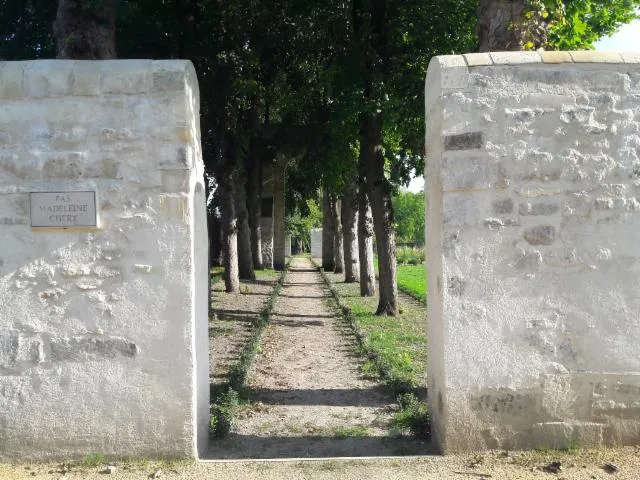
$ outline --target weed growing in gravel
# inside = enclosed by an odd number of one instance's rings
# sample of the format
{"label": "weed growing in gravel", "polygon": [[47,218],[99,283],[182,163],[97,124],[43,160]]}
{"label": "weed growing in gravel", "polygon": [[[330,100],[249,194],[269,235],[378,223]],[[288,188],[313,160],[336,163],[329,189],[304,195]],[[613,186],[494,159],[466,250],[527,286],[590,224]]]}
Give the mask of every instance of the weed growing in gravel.
{"label": "weed growing in gravel", "polygon": [[82,467],[88,468],[92,467],[96,467],[104,464],[105,460],[105,456],[101,454],[91,454],[82,458],[79,464]]}
{"label": "weed growing in gravel", "polygon": [[209,330],[209,338],[213,338],[217,336],[234,333],[234,329],[231,327],[210,327]]}
{"label": "weed growing in gravel", "polygon": [[368,427],[364,425],[357,425],[355,426],[339,426],[334,429],[334,435],[339,438],[356,437],[365,437],[370,436],[370,431]]}

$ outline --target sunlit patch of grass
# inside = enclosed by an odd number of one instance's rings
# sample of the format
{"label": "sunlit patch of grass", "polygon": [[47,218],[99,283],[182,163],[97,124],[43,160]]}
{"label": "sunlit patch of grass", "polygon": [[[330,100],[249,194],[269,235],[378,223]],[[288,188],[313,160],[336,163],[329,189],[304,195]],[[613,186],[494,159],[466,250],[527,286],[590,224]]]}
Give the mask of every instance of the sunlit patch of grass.
{"label": "sunlit patch of grass", "polygon": [[335,428],[334,431],[335,436],[339,438],[356,437],[363,437],[370,436],[370,431],[368,427],[364,425],[357,425],[353,426],[340,426]]}

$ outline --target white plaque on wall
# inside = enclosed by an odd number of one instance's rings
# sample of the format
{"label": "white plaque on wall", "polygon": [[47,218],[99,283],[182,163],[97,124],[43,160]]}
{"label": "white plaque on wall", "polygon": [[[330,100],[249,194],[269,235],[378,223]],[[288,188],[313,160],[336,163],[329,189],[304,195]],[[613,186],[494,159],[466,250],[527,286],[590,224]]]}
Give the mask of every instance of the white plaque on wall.
{"label": "white plaque on wall", "polygon": [[32,227],[65,228],[90,227],[97,227],[96,195],[94,191],[79,191],[75,192],[30,192],[30,214]]}

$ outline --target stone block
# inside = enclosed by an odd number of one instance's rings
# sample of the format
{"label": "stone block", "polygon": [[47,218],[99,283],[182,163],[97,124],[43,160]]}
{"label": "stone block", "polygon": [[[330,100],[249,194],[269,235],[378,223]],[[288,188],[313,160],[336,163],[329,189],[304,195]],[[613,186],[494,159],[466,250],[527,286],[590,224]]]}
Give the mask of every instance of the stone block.
{"label": "stone block", "polygon": [[429,64],[427,75],[427,81],[431,82],[439,88],[451,90],[456,89],[466,89],[469,84],[469,73],[468,68],[463,56],[459,55],[450,55],[446,56],[441,56],[433,57]]}
{"label": "stone block", "polygon": [[514,202],[510,197],[505,199],[497,200],[493,202],[493,212],[496,214],[508,214],[513,212],[514,208]]}
{"label": "stone block", "polygon": [[42,97],[57,97],[67,95],[70,89],[71,72],[74,64],[74,61],[62,60],[40,60],[42,61],[30,62],[24,70],[24,76],[25,92],[28,96],[37,98]]}
{"label": "stone block", "polygon": [[534,227],[530,228],[524,231],[524,237],[527,242],[532,245],[552,245],[555,241],[556,234],[556,230],[554,226],[548,225],[541,225]]}
{"label": "stone block", "polygon": [[569,53],[575,63],[624,63],[620,53],[614,52],[592,51],[573,51]]}
{"label": "stone block", "polygon": [[106,360],[113,359],[119,356],[130,357],[135,357],[138,352],[138,348],[136,344],[123,338],[118,338],[88,335],[81,337],[54,337],[49,341],[50,359],[53,362],[65,362],[70,361],[77,362],[91,360]]}
{"label": "stone block", "polygon": [[105,94],[140,94],[149,92],[153,84],[153,78],[151,68],[151,61],[133,60],[109,60],[100,62],[101,69],[102,85],[101,91]]}
{"label": "stone block", "polygon": [[622,52],[620,54],[624,62],[624,63],[628,63],[633,64],[640,63],[640,52]]}
{"label": "stone block", "polygon": [[492,161],[488,157],[482,156],[467,156],[456,154],[446,156],[443,163],[444,167],[442,177],[442,187],[444,191],[482,190],[490,188],[498,183],[496,168]]}
{"label": "stone block", "polygon": [[565,51],[541,51],[539,53],[541,57],[543,63],[549,64],[568,63],[574,62],[569,52]]}
{"label": "stone block", "polygon": [[152,64],[152,71],[154,92],[184,92],[187,86],[187,78],[185,74],[185,66],[184,62],[166,61],[154,61]]}
{"label": "stone block", "polygon": [[71,94],[77,96],[96,96],[101,94],[101,74],[99,66],[100,65],[99,61],[75,61],[71,74]]}
{"label": "stone block", "polygon": [[0,62],[0,99],[19,99],[23,98],[25,94],[24,89],[24,70],[28,63],[29,62]]}
{"label": "stone block", "polygon": [[483,132],[469,132],[453,135],[448,135],[444,137],[444,150],[465,150],[478,149],[483,146]]}
{"label": "stone block", "polygon": [[194,150],[188,145],[176,146],[174,143],[169,145],[158,145],[156,149],[157,168],[163,170],[177,170],[190,169],[193,164]]}
{"label": "stone block", "polygon": [[490,55],[492,60],[495,65],[516,65],[534,63],[542,63],[541,54],[537,52],[519,51],[517,52],[491,52]]}
{"label": "stone block", "polygon": [[468,54],[464,54],[463,56],[466,62],[469,67],[482,66],[487,66],[494,65],[490,55],[487,53],[470,53]]}
{"label": "stone block", "polygon": [[556,202],[548,202],[534,203],[528,202],[526,203],[521,203],[519,206],[519,214],[525,216],[537,216],[552,215],[558,212],[561,206]]}

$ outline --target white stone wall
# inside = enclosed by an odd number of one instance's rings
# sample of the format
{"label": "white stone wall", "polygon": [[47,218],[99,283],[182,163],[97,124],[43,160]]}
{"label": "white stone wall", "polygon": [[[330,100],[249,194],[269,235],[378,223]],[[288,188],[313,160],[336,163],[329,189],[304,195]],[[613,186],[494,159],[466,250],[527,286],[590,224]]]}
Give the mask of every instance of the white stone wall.
{"label": "white stone wall", "polygon": [[640,231],[640,56],[589,52],[530,52],[478,54],[437,57],[430,62],[426,83],[427,149],[427,222],[429,377],[429,400],[435,440],[445,452],[486,448],[551,447],[638,443],[640,439],[640,250],[637,241]]}
{"label": "white stone wall", "polygon": [[[94,455],[195,457],[208,439],[207,233],[200,140],[198,84],[190,61],[129,61],[45,61],[0,63],[0,338],[0,460]],[[96,191],[99,226],[91,230],[35,230],[30,227],[29,192]]]}
{"label": "white stone wall", "polygon": [[322,228],[316,229],[311,229],[311,253],[313,258],[322,259]]}

